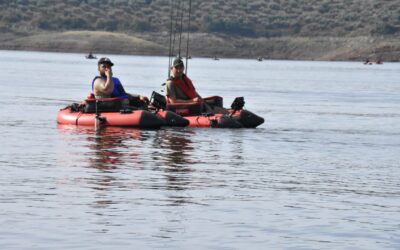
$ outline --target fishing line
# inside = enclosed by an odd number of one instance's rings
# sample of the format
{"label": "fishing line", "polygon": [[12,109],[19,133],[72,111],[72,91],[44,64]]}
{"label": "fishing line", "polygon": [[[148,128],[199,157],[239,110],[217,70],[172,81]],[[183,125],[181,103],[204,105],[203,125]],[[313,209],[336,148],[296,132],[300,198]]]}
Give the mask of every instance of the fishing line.
{"label": "fishing line", "polygon": [[180,12],[180,23],[179,38],[179,46],[178,57],[181,58],[181,44],[183,29],[183,5]]}
{"label": "fishing line", "polygon": [[186,53],[186,63],[185,74],[187,74],[188,65],[189,51],[189,38],[190,30],[191,14],[191,0],[189,0],[189,6],[188,15],[188,19],[187,36],[187,45],[186,50],[187,48]]}
{"label": "fishing line", "polygon": [[169,57],[167,71],[168,69],[168,79],[170,76],[170,71],[169,69],[172,62],[171,60],[172,56],[172,37],[173,19],[173,0],[170,0],[170,29],[169,46]]}
{"label": "fishing line", "polygon": [[[188,3],[188,7],[183,6],[184,2],[181,0],[173,1],[175,0],[170,0],[170,26],[169,49],[168,72],[168,79],[170,76],[170,69],[174,57],[182,58],[182,43],[183,29],[184,13],[184,9],[186,9],[188,13],[187,37],[186,46],[186,62],[185,75],[187,72],[187,68],[189,53],[189,37],[191,18],[191,0]],[[177,54],[176,51],[176,45],[177,47]],[[179,36],[179,38],[176,37]]]}

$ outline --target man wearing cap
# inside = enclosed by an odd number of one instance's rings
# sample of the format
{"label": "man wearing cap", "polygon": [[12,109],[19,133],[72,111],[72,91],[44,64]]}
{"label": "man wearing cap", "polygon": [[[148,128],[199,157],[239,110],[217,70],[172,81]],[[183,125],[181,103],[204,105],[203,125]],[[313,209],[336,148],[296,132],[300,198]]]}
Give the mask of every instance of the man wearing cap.
{"label": "man wearing cap", "polygon": [[201,102],[202,100],[201,96],[197,92],[193,85],[191,80],[184,74],[184,63],[180,58],[176,58],[173,62],[171,69],[171,74],[170,78],[166,81],[166,94],[168,103],[180,103],[197,102]]}
{"label": "man wearing cap", "polygon": [[117,97],[129,100],[129,103],[137,104],[142,103],[147,104],[149,100],[147,97],[136,94],[132,94],[125,92],[125,91],[119,79],[113,76],[112,69],[111,67],[114,65],[109,58],[103,56],[98,62],[98,70],[100,75],[95,77],[92,82],[92,87],[93,93],[96,98],[104,98]]}

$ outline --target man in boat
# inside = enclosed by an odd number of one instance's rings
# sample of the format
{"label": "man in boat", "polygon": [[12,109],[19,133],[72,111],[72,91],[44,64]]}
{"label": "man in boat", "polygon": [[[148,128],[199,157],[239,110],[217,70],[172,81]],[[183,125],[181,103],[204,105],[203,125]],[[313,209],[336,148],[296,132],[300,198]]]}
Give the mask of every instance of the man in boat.
{"label": "man in boat", "polygon": [[96,99],[99,98],[107,98],[116,97],[126,99],[126,104],[134,106],[143,106],[149,102],[148,97],[136,94],[126,93],[119,79],[113,76],[112,67],[114,65],[109,58],[103,57],[98,62],[98,66],[99,76],[97,76],[93,79],[92,86],[93,93]]}
{"label": "man in boat", "polygon": [[190,79],[184,73],[184,63],[180,58],[176,58],[173,62],[171,69],[171,74],[169,78],[166,83],[166,95],[169,103],[184,103],[201,102],[202,100],[201,96],[197,92]]}
{"label": "man in boat", "polygon": [[369,65],[367,64],[371,64],[369,57],[367,57],[364,62],[364,64]]}
{"label": "man in boat", "polygon": [[208,97],[203,99],[198,93],[189,77],[184,73],[184,63],[180,58],[176,58],[173,62],[171,67],[171,71],[170,78],[166,82],[166,91],[167,103],[171,104],[192,103],[196,103],[200,104],[203,110],[210,113],[226,113],[226,110],[222,108],[222,97]]}

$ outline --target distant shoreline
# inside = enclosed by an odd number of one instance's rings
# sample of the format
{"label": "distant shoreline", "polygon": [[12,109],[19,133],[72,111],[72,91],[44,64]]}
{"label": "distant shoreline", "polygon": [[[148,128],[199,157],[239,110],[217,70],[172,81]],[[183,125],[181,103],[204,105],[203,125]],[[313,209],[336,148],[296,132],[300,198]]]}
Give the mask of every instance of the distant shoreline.
{"label": "distant shoreline", "polygon": [[[219,36],[214,34],[195,33],[190,35],[190,56],[197,57],[240,58],[254,59],[258,58],[269,59],[304,60],[331,61],[364,61],[367,57],[372,61],[379,57],[384,61],[400,62],[400,39],[377,37],[294,37],[266,38],[251,38]],[[168,48],[169,42],[166,35],[143,33],[131,35],[120,33],[89,31],[70,31],[66,32],[44,33],[25,35],[6,34],[0,38],[0,50],[15,50],[61,52],[81,53],[87,54],[91,51],[95,54],[115,54],[161,56],[168,56]]]}

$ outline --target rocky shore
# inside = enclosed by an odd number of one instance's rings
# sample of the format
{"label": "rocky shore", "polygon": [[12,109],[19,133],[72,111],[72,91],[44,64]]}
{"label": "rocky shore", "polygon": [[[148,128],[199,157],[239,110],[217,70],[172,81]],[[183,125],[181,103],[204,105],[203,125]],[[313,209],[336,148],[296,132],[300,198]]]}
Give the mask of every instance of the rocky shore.
{"label": "rocky shore", "polygon": [[[268,59],[347,61],[362,61],[366,58],[373,60],[377,57],[381,57],[383,61],[400,61],[400,39],[381,37],[290,37],[268,38],[249,38],[225,36],[201,33],[190,34],[190,56],[197,57],[248,58],[262,57]],[[169,47],[169,34],[150,33],[128,34],[109,32],[87,31],[70,31],[66,32],[26,34],[2,34],[0,41],[0,50],[27,50],[42,51],[87,53],[91,51],[96,54],[158,55],[168,55]]]}

